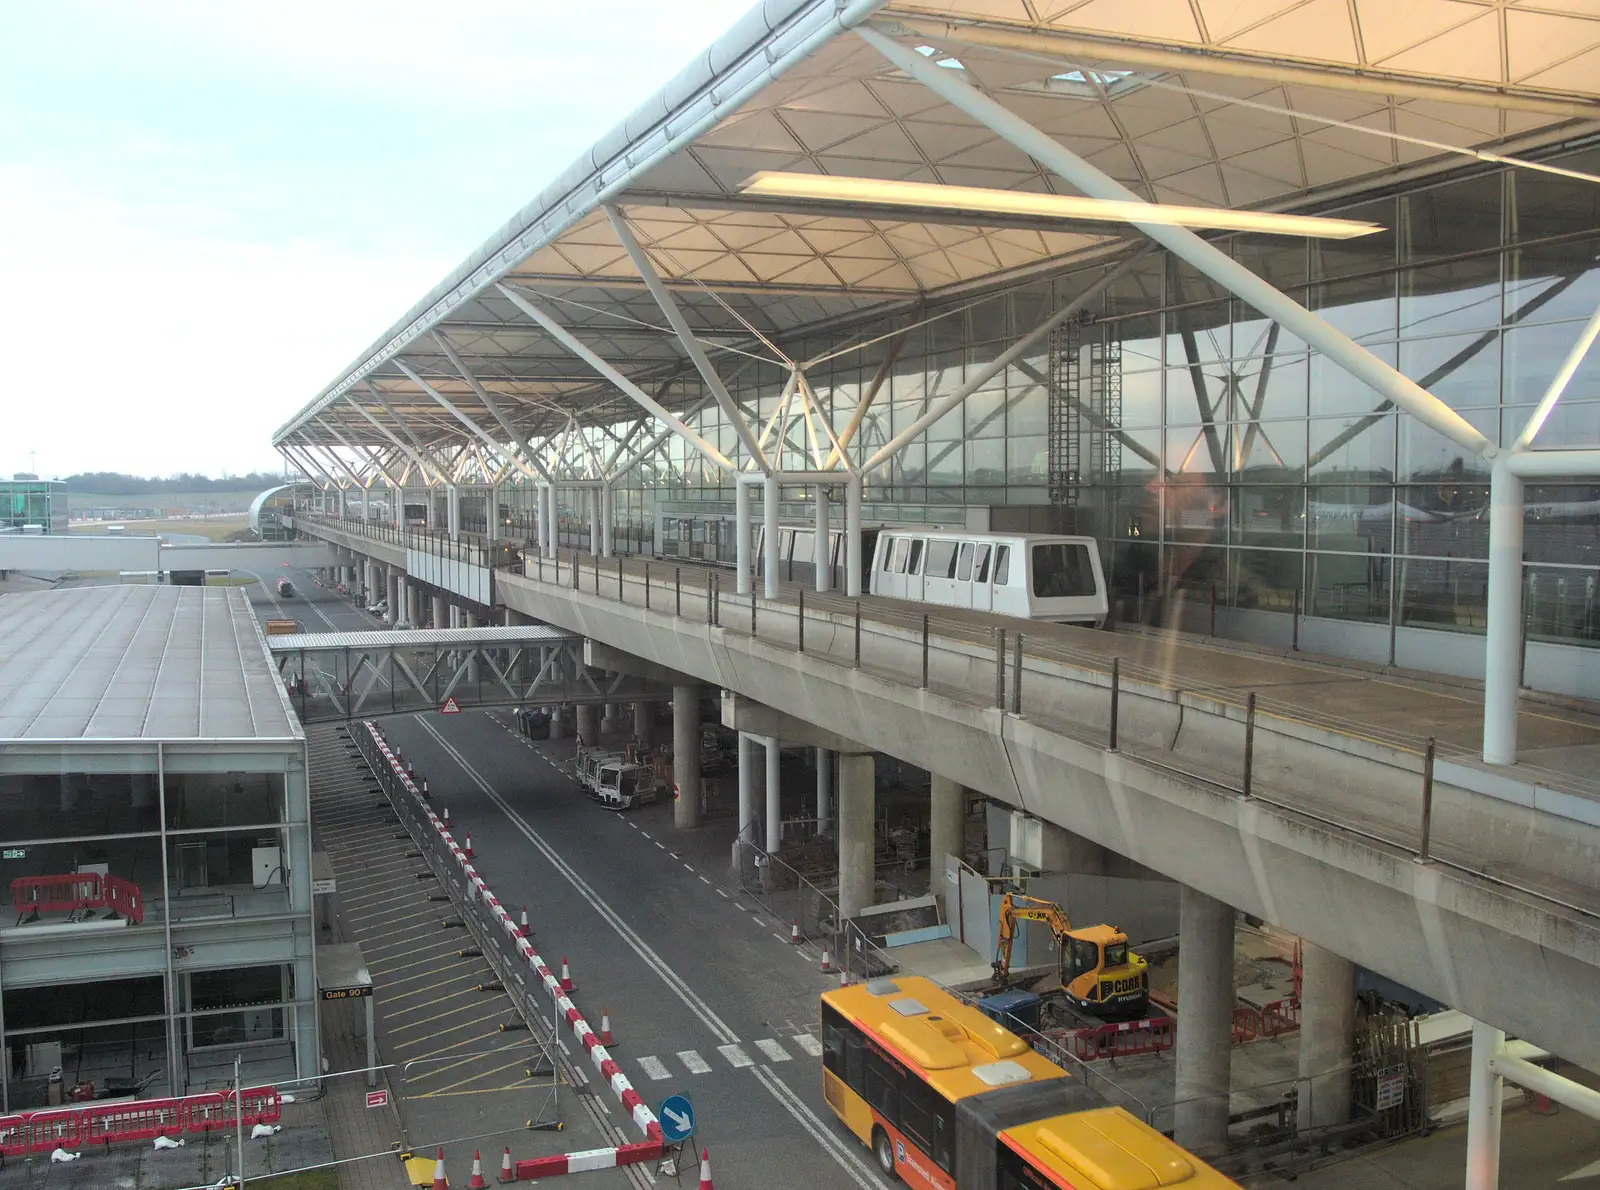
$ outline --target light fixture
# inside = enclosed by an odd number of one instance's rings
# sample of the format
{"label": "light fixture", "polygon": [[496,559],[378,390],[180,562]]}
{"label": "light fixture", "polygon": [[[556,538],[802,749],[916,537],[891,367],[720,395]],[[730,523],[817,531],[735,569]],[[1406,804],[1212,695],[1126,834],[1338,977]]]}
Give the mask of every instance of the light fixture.
{"label": "light fixture", "polygon": [[999,215],[1104,223],[1155,223],[1203,229],[1326,239],[1351,239],[1384,230],[1376,223],[1324,217],[1095,199],[1086,197],[900,181],[768,171],[758,172],[745,181],[740,192],[753,197],[781,198],[889,207],[934,209],[978,216]]}

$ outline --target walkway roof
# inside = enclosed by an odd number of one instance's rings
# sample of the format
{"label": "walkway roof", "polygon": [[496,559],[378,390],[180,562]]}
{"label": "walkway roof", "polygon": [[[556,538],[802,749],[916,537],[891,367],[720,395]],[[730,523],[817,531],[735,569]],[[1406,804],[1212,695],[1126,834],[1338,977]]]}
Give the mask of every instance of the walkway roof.
{"label": "walkway roof", "polygon": [[130,585],[85,587],[0,595],[0,740],[301,740],[304,734],[293,717],[247,598],[238,588]]}
{"label": "walkway roof", "polygon": [[968,215],[747,197],[740,188],[756,171],[776,170],[1071,194],[1063,181],[907,76],[850,30],[863,21],[964,77],[1147,200],[1258,210],[1305,210],[1381,185],[1472,163],[1461,149],[1521,152],[1595,131],[1600,113],[1600,0],[922,0],[765,0],[515,215],[275,434],[275,444],[363,445],[403,469],[398,438],[431,450],[483,442],[397,367],[398,356],[496,443],[509,436],[441,346],[446,343],[523,436],[536,442],[562,432],[570,417],[594,425],[638,416],[638,407],[560,346],[493,286],[501,281],[550,311],[600,356],[679,413],[702,400],[702,387],[601,208],[608,201],[621,209],[724,376],[747,359],[802,336],[1120,253],[1138,235],[1127,228],[993,215],[975,226]]}

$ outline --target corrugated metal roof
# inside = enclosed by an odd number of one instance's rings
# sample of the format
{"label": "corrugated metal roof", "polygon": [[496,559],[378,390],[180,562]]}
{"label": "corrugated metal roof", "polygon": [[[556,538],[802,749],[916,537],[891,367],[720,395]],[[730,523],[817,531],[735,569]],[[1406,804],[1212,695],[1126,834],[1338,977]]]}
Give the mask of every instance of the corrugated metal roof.
{"label": "corrugated metal roof", "polygon": [[88,587],[4,595],[0,606],[0,739],[301,739],[303,733],[288,704],[247,598],[238,588],[131,586]]}
{"label": "corrugated metal roof", "polygon": [[527,626],[368,631],[288,634],[268,637],[268,645],[274,653],[302,650],[363,649],[371,650],[392,647],[504,644],[551,643],[579,639],[579,634],[545,625]]}

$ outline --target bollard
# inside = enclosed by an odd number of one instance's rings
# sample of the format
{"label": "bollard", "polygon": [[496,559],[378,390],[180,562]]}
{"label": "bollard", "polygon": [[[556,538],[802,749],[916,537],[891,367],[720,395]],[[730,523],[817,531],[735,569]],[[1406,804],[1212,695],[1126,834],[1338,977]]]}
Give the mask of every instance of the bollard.
{"label": "bollard", "polygon": [[797,642],[797,652],[803,655],[805,650],[805,611],[804,607],[805,595],[805,589],[802,585],[798,590]]}
{"label": "bollard", "polygon": [[1422,811],[1417,861],[1422,862],[1429,861],[1436,742],[1433,737],[1429,737],[1426,742],[1423,763]]}
{"label": "bollard", "polygon": [[648,561],[644,565],[644,606],[647,611],[651,609],[651,588],[650,567]]}
{"label": "bollard", "polygon": [[1005,657],[1006,629],[997,627],[994,631],[995,649],[995,697],[994,706],[998,709],[1004,710],[1005,704]]}
{"label": "bollard", "polygon": [[859,598],[854,604],[854,654],[853,669],[861,669],[861,606]]}
{"label": "bollard", "polygon": [[1024,633],[1019,630],[1016,635],[1014,642],[1012,686],[1012,713],[1020,716],[1022,709],[1022,665],[1024,642]]}
{"label": "bollard", "polygon": [[674,571],[675,603],[675,616],[681,617],[681,568],[675,566]]}
{"label": "bollard", "polygon": [[922,616],[921,667],[921,689],[927,690],[929,686],[930,636],[930,615],[924,612]]}
{"label": "bollard", "polygon": [[1109,722],[1109,750],[1115,753],[1118,749],[1118,727],[1120,683],[1120,657],[1114,657],[1112,662],[1111,681],[1111,696]]}
{"label": "bollard", "polygon": [[1248,798],[1252,795],[1253,761],[1253,746],[1256,712],[1256,695],[1253,691],[1247,695],[1245,731],[1244,760],[1241,795]]}

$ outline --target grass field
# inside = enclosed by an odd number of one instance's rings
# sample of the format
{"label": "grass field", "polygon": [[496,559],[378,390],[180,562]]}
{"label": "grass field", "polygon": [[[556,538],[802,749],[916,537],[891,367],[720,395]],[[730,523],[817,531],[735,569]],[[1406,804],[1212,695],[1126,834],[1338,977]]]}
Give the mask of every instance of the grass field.
{"label": "grass field", "polygon": [[69,509],[74,513],[90,507],[123,507],[159,509],[180,508],[199,508],[207,511],[247,513],[251,503],[259,493],[258,489],[224,491],[143,493],[138,494],[118,493],[85,493],[73,492],[68,494]]}
{"label": "grass field", "polygon": [[[204,536],[214,542],[225,542],[234,534],[249,529],[249,518],[245,513],[223,517],[212,517],[204,519],[158,520],[130,520],[120,521],[129,536],[146,536],[166,533]],[[103,534],[105,526],[100,524],[78,525],[72,531],[87,534]]]}

